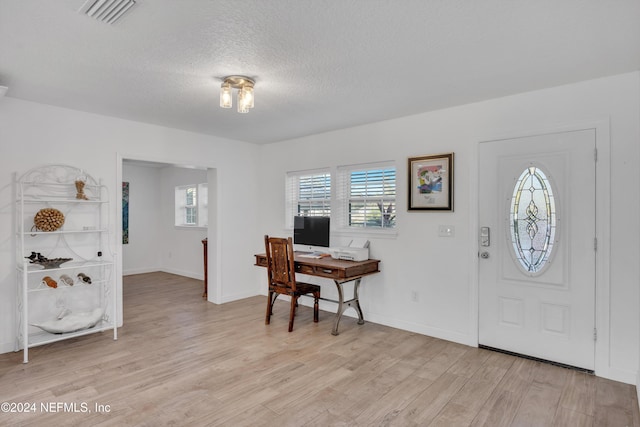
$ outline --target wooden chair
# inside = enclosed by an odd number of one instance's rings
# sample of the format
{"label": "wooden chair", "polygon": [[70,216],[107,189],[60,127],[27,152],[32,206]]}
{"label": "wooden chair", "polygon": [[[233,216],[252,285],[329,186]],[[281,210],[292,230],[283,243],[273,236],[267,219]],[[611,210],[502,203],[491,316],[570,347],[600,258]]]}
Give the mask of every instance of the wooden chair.
{"label": "wooden chair", "polygon": [[318,322],[319,310],[320,286],[312,284],[296,281],[293,245],[291,237],[285,238],[270,237],[266,235],[264,236],[267,262],[268,282],[269,288],[265,324],[269,324],[273,306],[277,297],[282,294],[290,296],[291,302],[288,331],[291,332],[293,328],[294,319],[298,298],[302,295],[311,294],[314,298],[314,322]]}

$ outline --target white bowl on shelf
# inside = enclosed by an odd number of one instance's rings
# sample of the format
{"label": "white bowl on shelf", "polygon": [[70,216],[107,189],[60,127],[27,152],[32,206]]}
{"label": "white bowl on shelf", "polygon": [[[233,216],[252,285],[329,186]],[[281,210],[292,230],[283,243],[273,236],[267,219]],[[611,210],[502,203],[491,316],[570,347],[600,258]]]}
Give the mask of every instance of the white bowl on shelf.
{"label": "white bowl on shelf", "polygon": [[67,314],[60,318],[32,325],[37,327],[47,332],[57,334],[74,332],[94,327],[102,318],[104,314],[104,308],[97,308],[89,312],[71,313]]}

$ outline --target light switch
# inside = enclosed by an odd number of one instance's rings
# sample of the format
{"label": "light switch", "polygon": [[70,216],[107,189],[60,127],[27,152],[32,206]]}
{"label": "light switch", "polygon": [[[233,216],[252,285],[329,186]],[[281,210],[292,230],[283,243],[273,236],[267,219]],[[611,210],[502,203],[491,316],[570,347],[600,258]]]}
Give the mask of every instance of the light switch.
{"label": "light switch", "polygon": [[455,227],[452,225],[439,225],[439,227],[438,232],[440,237],[451,237],[455,235]]}

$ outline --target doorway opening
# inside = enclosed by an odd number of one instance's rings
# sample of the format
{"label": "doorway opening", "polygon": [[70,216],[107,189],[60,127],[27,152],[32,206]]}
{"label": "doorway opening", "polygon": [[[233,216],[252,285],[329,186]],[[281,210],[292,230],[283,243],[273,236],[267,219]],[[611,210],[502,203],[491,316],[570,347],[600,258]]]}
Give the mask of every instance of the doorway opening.
{"label": "doorway opening", "polygon": [[[118,178],[124,185],[118,192],[118,207],[121,212],[118,241],[121,270],[119,280],[122,285],[122,276],[163,271],[203,282],[208,269],[208,294],[205,300],[214,301],[217,294],[216,272],[217,268],[216,238],[217,202],[217,169],[205,166],[176,164],[171,162],[136,158],[122,157],[119,162]],[[194,298],[202,299],[205,293],[201,287]],[[204,242],[208,242],[208,257],[204,256]]]}

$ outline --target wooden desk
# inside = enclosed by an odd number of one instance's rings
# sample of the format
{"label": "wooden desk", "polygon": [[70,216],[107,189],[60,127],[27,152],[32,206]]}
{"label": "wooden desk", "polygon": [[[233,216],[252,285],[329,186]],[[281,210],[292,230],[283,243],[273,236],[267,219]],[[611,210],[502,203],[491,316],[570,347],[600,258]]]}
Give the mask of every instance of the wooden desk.
{"label": "wooden desk", "polygon": [[[338,328],[342,315],[347,308],[352,307],[356,310],[358,316],[358,324],[364,324],[364,319],[359,300],[359,287],[362,277],[379,272],[379,260],[371,259],[364,261],[355,261],[337,260],[330,257],[318,258],[309,258],[300,256],[301,254],[296,252],[295,257],[295,263],[296,273],[332,279],[336,285],[338,292],[338,300],[333,300],[325,298],[320,299],[337,303],[338,307],[335,318],[332,333],[334,335],[339,335]],[[354,280],[353,298],[346,301],[344,299],[344,293],[343,284]],[[255,257],[255,265],[267,268],[266,254],[257,254]]]}

